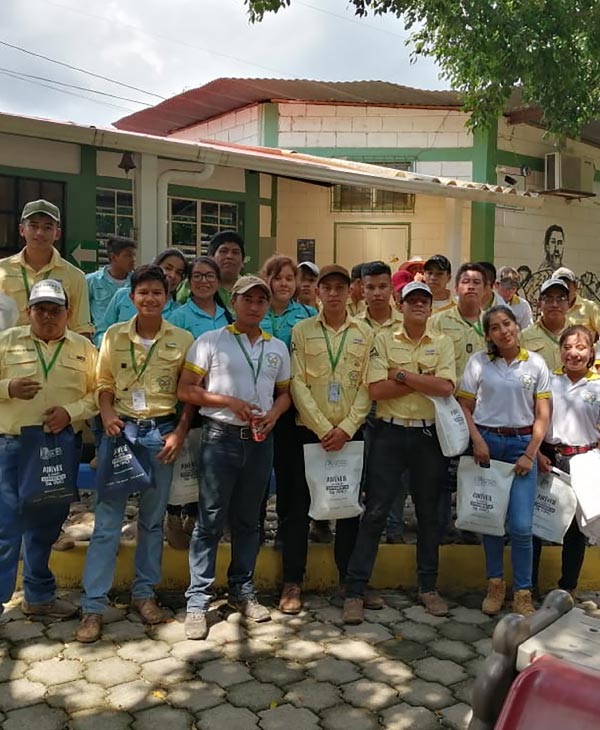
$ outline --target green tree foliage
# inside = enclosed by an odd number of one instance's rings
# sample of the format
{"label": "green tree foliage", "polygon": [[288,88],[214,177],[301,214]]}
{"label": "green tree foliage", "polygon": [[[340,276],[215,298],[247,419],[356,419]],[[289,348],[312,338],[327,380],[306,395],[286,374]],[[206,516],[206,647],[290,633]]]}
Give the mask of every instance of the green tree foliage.
{"label": "green tree foliage", "polygon": [[[542,121],[549,131],[559,136],[577,137],[583,125],[600,116],[600,0],[348,0],[358,16],[391,14],[397,16],[411,32],[412,56],[426,55],[435,59],[452,88],[463,95],[465,110],[471,113],[471,127],[486,127],[501,114],[514,89],[520,93],[523,107],[538,107],[542,114]],[[244,0],[252,22],[260,21],[267,12],[275,12],[291,4],[291,0]]]}

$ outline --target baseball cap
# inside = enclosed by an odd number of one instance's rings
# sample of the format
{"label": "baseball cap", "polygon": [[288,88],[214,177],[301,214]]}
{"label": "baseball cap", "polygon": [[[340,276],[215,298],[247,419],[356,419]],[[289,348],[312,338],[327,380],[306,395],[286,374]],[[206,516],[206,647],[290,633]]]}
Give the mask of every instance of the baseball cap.
{"label": "baseball cap", "polygon": [[310,261],[303,261],[298,264],[298,269],[303,268],[307,269],[311,274],[318,277],[319,275],[319,268],[314,262]]}
{"label": "baseball cap", "polygon": [[410,260],[406,261],[400,265],[399,270],[405,270],[415,274],[423,271],[425,262],[422,257],[418,256],[413,256]]}
{"label": "baseball cap", "polygon": [[409,272],[405,270],[397,270],[392,276],[392,285],[395,292],[399,292],[402,288],[413,280],[413,275]]}
{"label": "baseball cap", "polygon": [[267,295],[270,301],[271,297],[271,292],[270,288],[264,280],[257,276],[253,275],[245,275],[237,279],[232,288],[231,293],[232,297],[239,294],[245,294],[253,288],[258,287],[262,289]]}
{"label": "baseball cap", "polygon": [[330,264],[325,266],[320,270],[317,281],[317,284],[320,284],[324,278],[335,274],[340,276],[345,279],[349,286],[351,282],[350,274],[347,269],[337,264]]}
{"label": "baseball cap", "polygon": [[451,273],[451,263],[448,258],[441,254],[437,254],[432,256],[425,262],[424,266],[424,270],[426,270],[432,266],[437,266],[441,271]]}
{"label": "baseball cap", "polygon": [[576,282],[576,276],[572,270],[566,267],[560,267],[553,273],[552,278],[566,279],[572,282]]}
{"label": "baseball cap", "polygon": [[568,286],[563,279],[554,277],[553,277],[543,282],[540,288],[540,294],[542,295],[552,287],[558,287],[562,289],[567,293],[569,292]]}
{"label": "baseball cap", "polygon": [[53,219],[56,223],[60,225],[60,211],[58,207],[46,200],[42,199],[37,200],[26,203],[22,210],[21,221],[22,221],[36,214],[43,214],[48,216]]}
{"label": "baseball cap", "polygon": [[401,295],[403,300],[409,295],[416,292],[420,292],[424,293],[433,299],[433,295],[428,285],[423,282],[417,281],[412,281],[403,287]]}
{"label": "baseball cap", "polygon": [[518,284],[520,280],[519,272],[514,268],[509,266],[503,266],[498,270],[497,275],[497,281],[501,283],[508,282],[515,282]]}
{"label": "baseball cap", "polygon": [[34,284],[31,289],[28,304],[30,306],[44,302],[53,303],[60,306],[66,306],[67,301],[65,292],[61,283],[52,279],[45,279]]}

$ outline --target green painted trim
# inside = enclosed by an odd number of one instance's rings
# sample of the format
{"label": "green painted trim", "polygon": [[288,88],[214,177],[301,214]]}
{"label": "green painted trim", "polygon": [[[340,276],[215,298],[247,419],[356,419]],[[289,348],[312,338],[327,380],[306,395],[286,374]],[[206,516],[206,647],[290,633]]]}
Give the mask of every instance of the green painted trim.
{"label": "green painted trim", "polygon": [[496,152],[496,163],[499,165],[503,165],[515,167],[527,166],[531,170],[537,172],[544,172],[545,168],[545,160],[542,158],[520,154],[516,152],[498,149]]}
{"label": "green painted trim", "polygon": [[279,144],[279,132],[278,128],[279,116],[278,105],[274,103],[262,103],[259,108],[259,134],[260,144],[265,147],[277,148]]}
{"label": "green painted trim", "polygon": [[278,202],[278,177],[273,175],[272,177],[271,200],[271,237],[276,238],[277,234],[277,224]]}
{"label": "green painted trim", "polygon": [[133,187],[132,180],[102,176],[96,176],[96,187],[103,188],[127,191],[131,191]]}
{"label": "green painted trim", "polygon": [[246,214],[244,234],[244,238],[246,253],[246,257],[250,258],[247,268],[249,273],[258,271],[259,265],[259,247],[260,225],[260,174],[250,170],[245,170],[246,206]]}
{"label": "green painted trim", "polygon": [[294,147],[294,150],[300,153],[324,157],[334,157],[351,159],[355,161],[372,162],[402,162],[425,161],[471,161],[473,157],[473,148],[469,147],[455,148],[408,148],[394,147],[390,148],[322,147]]}
{"label": "green painted trim", "polygon": [[[66,185],[66,218],[68,222],[68,235],[65,241],[65,250],[68,260],[75,265],[80,265],[72,256],[72,252],[80,243],[84,249],[97,249],[96,236],[96,148],[91,146],[83,145],[80,148],[80,173],[76,181]],[[84,262],[81,268],[86,272],[93,271],[97,268],[94,262]]]}
{"label": "green painted trim", "polygon": [[594,177],[594,181],[600,182],[600,170],[596,170],[595,173]]}
{"label": "green painted trim", "polygon": [[269,208],[272,204],[272,200],[271,198],[267,198],[261,197],[259,201],[260,203],[260,205],[269,206]]}
{"label": "green painted trim", "polygon": [[[488,203],[473,202],[471,209],[471,221],[470,254],[471,260],[481,260],[494,261],[495,228],[495,205]],[[496,183],[497,122],[484,130],[475,130],[473,138],[473,163],[472,178],[474,182]]]}
{"label": "green painted trim", "polygon": [[333,248],[334,256],[334,262],[337,261],[338,243],[338,226],[379,226],[383,227],[396,226],[404,226],[408,228],[408,233],[407,260],[411,258],[412,244],[412,223],[403,221],[390,222],[374,223],[371,221],[334,221],[334,244]]}
{"label": "green painted trim", "polygon": [[15,167],[4,165],[0,165],[0,174],[9,176],[31,178],[35,179],[68,183],[79,179],[77,174],[54,171],[48,171],[26,168]]}
{"label": "green painted trim", "polygon": [[168,185],[168,196],[175,197],[179,197],[197,200],[204,200],[224,202],[233,202],[242,203],[246,202],[247,197],[246,193],[242,192],[221,191],[219,190],[199,188],[179,185]]}

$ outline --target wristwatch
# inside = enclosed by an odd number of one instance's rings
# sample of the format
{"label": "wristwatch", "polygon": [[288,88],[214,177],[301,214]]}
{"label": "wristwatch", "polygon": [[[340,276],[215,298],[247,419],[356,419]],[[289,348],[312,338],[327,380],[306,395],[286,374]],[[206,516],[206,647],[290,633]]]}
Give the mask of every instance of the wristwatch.
{"label": "wristwatch", "polygon": [[396,373],[395,378],[396,382],[400,383],[404,383],[404,380],[405,382],[407,376],[407,372],[401,369]]}

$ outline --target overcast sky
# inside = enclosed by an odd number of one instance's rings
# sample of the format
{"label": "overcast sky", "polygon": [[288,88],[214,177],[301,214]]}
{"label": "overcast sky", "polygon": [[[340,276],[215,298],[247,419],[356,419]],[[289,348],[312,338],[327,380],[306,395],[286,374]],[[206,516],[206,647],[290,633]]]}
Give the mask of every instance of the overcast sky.
{"label": "overcast sky", "polygon": [[[423,61],[411,66],[402,23],[393,17],[360,19],[353,14],[345,0],[292,0],[292,8],[267,16],[261,24],[249,25],[244,0],[124,0],[93,3],[89,0],[0,0],[0,41],[140,89],[135,90],[99,79],[0,44],[0,111],[104,126],[129,113],[219,77],[305,78],[336,81],[365,80],[384,80],[422,88],[437,89],[448,88],[431,61]],[[92,93],[90,89],[128,99],[117,99]],[[53,85],[57,81],[84,89]],[[22,73],[39,78],[23,80]]]}

